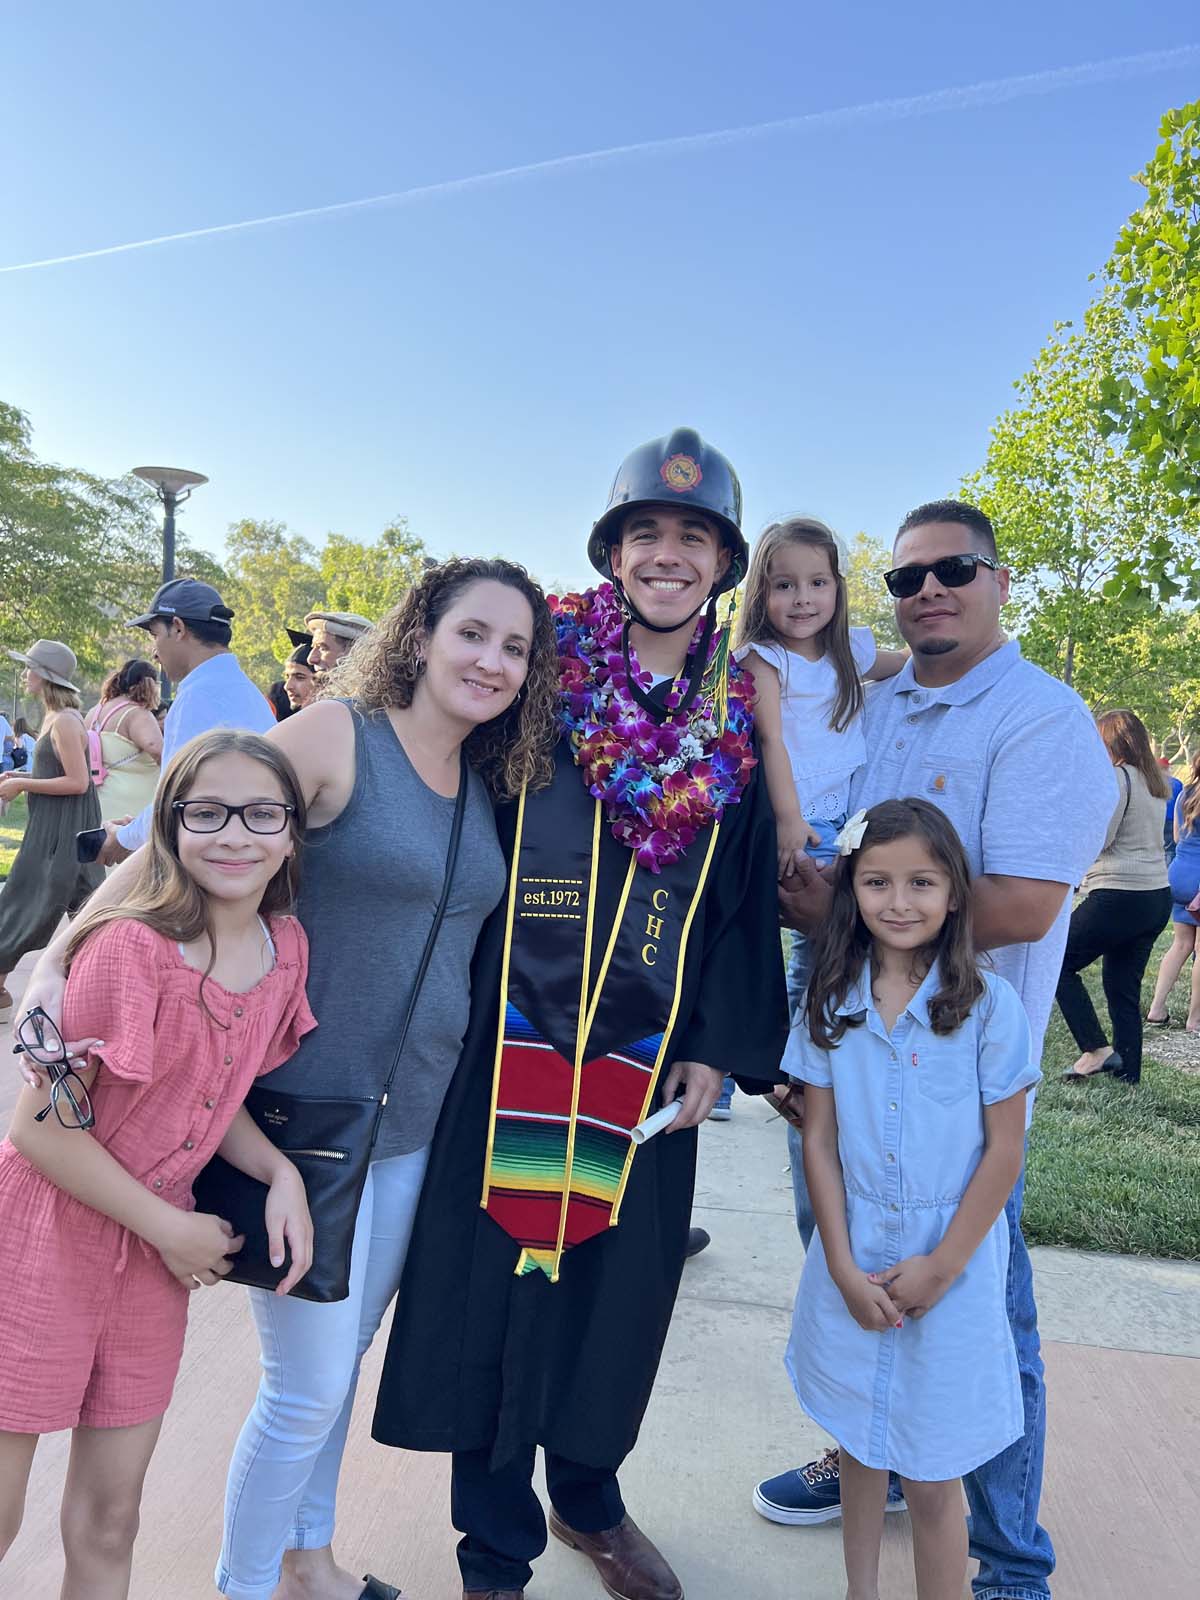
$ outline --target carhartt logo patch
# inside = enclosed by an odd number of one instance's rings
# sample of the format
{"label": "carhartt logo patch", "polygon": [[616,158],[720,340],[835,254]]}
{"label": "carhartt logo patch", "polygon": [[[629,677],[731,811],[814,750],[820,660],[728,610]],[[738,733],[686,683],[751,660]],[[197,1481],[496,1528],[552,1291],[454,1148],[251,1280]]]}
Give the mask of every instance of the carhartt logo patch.
{"label": "carhartt logo patch", "polygon": [[702,481],[702,471],[694,458],[682,453],[677,453],[664,462],[660,469],[660,475],[667,486],[677,493],[683,493],[692,489]]}
{"label": "carhartt logo patch", "polygon": [[943,794],[947,786],[947,778],[945,774],[935,774],[930,781],[930,788],[933,793],[938,794]]}

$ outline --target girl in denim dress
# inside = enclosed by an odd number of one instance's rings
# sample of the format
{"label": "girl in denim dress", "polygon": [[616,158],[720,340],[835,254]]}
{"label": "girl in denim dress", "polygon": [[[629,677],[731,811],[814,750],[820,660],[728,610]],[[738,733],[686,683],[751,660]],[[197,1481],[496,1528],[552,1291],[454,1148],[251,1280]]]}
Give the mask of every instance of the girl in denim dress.
{"label": "girl in denim dress", "polygon": [[913,1520],[918,1600],[960,1600],[968,1547],[959,1479],[1020,1437],[1024,1424],[1018,1367],[1005,1305],[1008,1236],[1002,1210],[1022,1168],[1026,1092],[1040,1080],[1023,1006],[1011,984],[979,969],[971,938],[969,869],[959,839],[941,810],[917,798],[879,804],[848,823],[829,922],[813,940],[813,970],[803,1012],[793,1026],[783,1068],[805,1083],[805,1170],[818,1226],[801,1280],[786,1360],[801,1406],[839,1442],[848,1600],[877,1600],[879,1553],[889,1470],[898,1473]]}

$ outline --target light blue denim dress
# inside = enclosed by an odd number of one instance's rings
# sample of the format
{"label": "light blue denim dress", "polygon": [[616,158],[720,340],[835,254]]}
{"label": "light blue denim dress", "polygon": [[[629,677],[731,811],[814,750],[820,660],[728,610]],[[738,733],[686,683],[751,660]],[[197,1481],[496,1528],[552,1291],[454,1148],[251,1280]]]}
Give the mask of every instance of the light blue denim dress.
{"label": "light blue denim dress", "polygon": [[[802,1021],[793,1026],[782,1066],[791,1076],[834,1091],[852,1254],[864,1272],[881,1271],[912,1255],[930,1253],[944,1235],[984,1150],[983,1109],[1037,1083],[1042,1075],[1031,1059],[1031,1037],[1023,1005],[1007,980],[985,972],[986,991],[962,1026],[950,1036],[933,1034],[927,1009],[941,982],[935,965],[888,1035],[872,1001],[866,972],[850,992],[840,1012],[864,1017],[830,1053],[816,1050]],[[802,1408],[860,1462],[924,1481],[958,1478],[996,1455],[1025,1431],[1020,1380],[1005,1299],[1009,1249],[1007,1223],[1002,1213],[954,1283],[928,1315],[882,1334],[864,1330],[854,1321],[830,1276],[819,1235],[814,1236],[797,1295],[786,1363]]]}

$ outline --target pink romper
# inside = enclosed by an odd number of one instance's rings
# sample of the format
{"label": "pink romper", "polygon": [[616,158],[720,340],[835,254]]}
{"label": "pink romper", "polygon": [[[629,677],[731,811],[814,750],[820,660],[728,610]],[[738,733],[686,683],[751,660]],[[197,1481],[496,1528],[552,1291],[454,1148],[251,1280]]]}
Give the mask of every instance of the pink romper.
{"label": "pink romper", "polygon": [[[193,1208],[191,1181],[223,1138],[254,1079],[284,1062],[316,1023],[306,1002],[307,938],[294,917],[271,922],[276,965],[251,991],[234,994],[209,978],[204,987],[205,1003],[224,1027],[216,1025],[199,1003],[200,973],[185,963],[176,945],[139,922],[124,919],[97,929],[77,954],[68,979],[63,1018],[65,1037],[103,1039],[88,1061],[99,1068],[91,1090],[96,1126],[68,1137],[98,1138],[126,1170],[163,1199],[185,1211]],[[0,1153],[0,1431],[41,1433],[76,1427],[120,1427],[149,1421],[167,1410],[181,1358],[189,1295],[154,1249],[128,1230],[58,1189],[5,1140]]]}

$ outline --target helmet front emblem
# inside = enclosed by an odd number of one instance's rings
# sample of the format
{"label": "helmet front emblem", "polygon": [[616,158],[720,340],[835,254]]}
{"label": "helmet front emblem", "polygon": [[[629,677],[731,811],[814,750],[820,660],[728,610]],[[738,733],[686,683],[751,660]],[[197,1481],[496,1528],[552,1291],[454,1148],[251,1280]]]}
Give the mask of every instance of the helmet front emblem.
{"label": "helmet front emblem", "polygon": [[697,486],[702,481],[702,471],[696,460],[687,454],[677,453],[666,460],[660,468],[660,475],[665,484],[676,493],[685,493]]}

